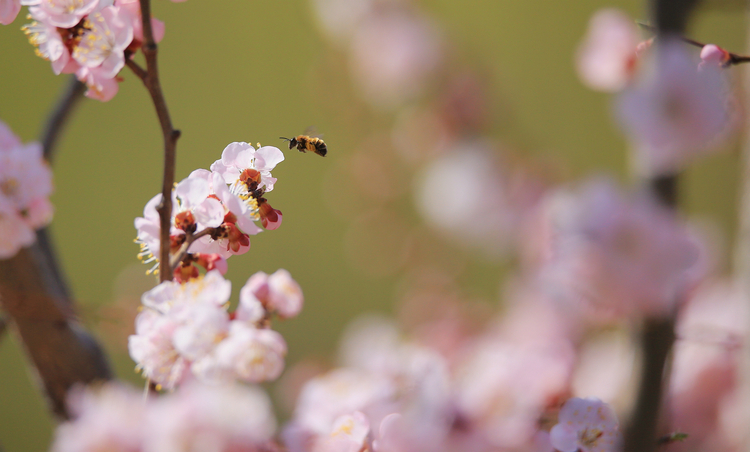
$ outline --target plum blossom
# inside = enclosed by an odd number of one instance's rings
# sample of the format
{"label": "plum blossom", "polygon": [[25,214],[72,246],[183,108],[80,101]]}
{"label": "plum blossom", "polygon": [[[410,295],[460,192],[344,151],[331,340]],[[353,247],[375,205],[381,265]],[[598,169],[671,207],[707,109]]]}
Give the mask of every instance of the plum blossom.
{"label": "plum blossom", "polygon": [[143,444],[148,436],[144,419],[151,405],[143,402],[141,394],[134,389],[114,383],[109,383],[95,390],[90,388],[78,388],[69,395],[68,402],[72,420],[59,425],[55,433],[51,451],[56,452],[91,452],[107,450],[112,451],[130,451],[143,450]]}
{"label": "plum blossom", "polygon": [[287,350],[286,344],[282,336],[275,331],[268,329],[259,329],[240,321],[234,321],[231,326],[227,337],[216,346],[215,353],[217,364],[225,368],[232,369],[237,378],[244,381],[255,383],[276,380],[284,369],[284,360]]}
{"label": "plum blossom", "polygon": [[35,230],[45,226],[51,221],[53,209],[48,199],[52,192],[52,173],[44,159],[41,145],[37,143],[22,144],[6,125],[0,121],[0,238],[0,259],[12,258],[22,247],[32,244],[35,240]]}
{"label": "plum blossom", "polygon": [[224,279],[218,269],[207,271],[206,276],[198,276],[185,281],[165,281],[143,295],[142,302],[145,309],[136,317],[136,334],[129,337],[129,350],[131,356],[143,372],[144,377],[166,389],[174,389],[190,378],[210,383],[229,382],[235,380],[262,382],[276,379],[284,369],[284,359],[287,350],[285,341],[280,334],[268,328],[270,315],[259,302],[251,307],[245,299],[235,313],[228,313],[228,301],[231,294],[231,282]]}
{"label": "plum blossom", "polygon": [[259,272],[250,277],[245,285],[241,290],[240,295],[241,300],[245,298],[253,297],[260,301],[267,311],[275,313],[281,318],[290,318],[298,315],[301,310],[304,301],[302,291],[299,285],[291,276],[288,271],[281,269],[269,276],[263,272]]}
{"label": "plum blossom", "polygon": [[36,47],[35,51],[38,56],[46,60],[50,61],[54,73],[58,75],[63,72],[69,73],[77,71],[78,65],[73,59],[71,61],[70,52],[57,28],[48,21],[48,16],[41,8],[30,8],[30,17],[34,20],[30,23],[21,28],[27,36],[30,43]]}
{"label": "plum blossom", "polygon": [[702,68],[708,65],[711,65],[715,67],[726,67],[730,62],[731,56],[729,52],[722,48],[713,44],[707,44],[701,49],[700,56],[702,61],[699,67]]}
{"label": "plum blossom", "polygon": [[561,452],[613,452],[619,450],[620,443],[619,425],[616,415],[610,406],[596,398],[572,398],[565,403],[559,413],[559,423],[554,426],[550,432],[550,440],[553,447]]}
{"label": "plum blossom", "polygon": [[221,174],[226,183],[230,185],[234,194],[248,194],[247,173],[253,173],[251,177],[256,178],[254,172],[260,173],[260,177],[256,182],[258,188],[263,188],[266,193],[273,190],[276,179],[271,176],[271,172],[277,164],[284,160],[284,153],[276,147],[270,146],[260,147],[256,150],[252,145],[244,142],[232,142],[222,151],[222,157],[211,165],[211,171]]}
{"label": "plum blossom", "polygon": [[132,19],[126,9],[110,6],[88,15],[84,25],[85,30],[77,41],[72,52],[72,58],[81,65],[76,74],[80,81],[84,81],[89,88],[86,95],[104,101],[110,100],[117,93],[118,85],[115,78],[125,64],[125,57],[124,52],[133,39]]}
{"label": "plum blossom", "polygon": [[139,451],[153,452],[193,450],[224,452],[238,451],[275,450],[272,439],[276,426],[268,396],[259,388],[236,385],[208,386],[192,382],[176,392],[144,400],[141,392],[116,383],[108,383],[98,388],[79,388],[68,399],[73,418],[57,427],[51,450],[55,452]]}
{"label": "plum blossom", "polygon": [[576,55],[576,68],[581,79],[589,88],[600,91],[613,92],[621,90],[632,80],[636,66],[636,49],[639,43],[638,34],[634,21],[624,13],[616,9],[608,8],[597,11],[590,20],[588,32]]}
{"label": "plum blossom", "polygon": [[722,72],[714,65],[704,65],[701,71],[684,44],[674,39],[659,40],[641,67],[634,83],[622,93],[617,103],[617,117],[635,147],[635,163],[637,169],[647,175],[661,174],[678,171],[695,158],[709,153],[718,147],[736,124],[736,117]]}
{"label": "plum blossom", "polygon": [[99,0],[41,0],[33,3],[38,6],[30,7],[30,11],[37,8],[46,14],[48,23],[56,27],[63,28],[71,28],[75,26],[87,15],[93,12],[99,5]]}
{"label": "plum blossom", "polygon": [[572,192],[559,191],[548,198],[546,209],[553,233],[547,260],[541,271],[542,280],[551,295],[565,304],[602,317],[637,317],[645,315],[659,316],[671,313],[677,302],[696,282],[701,275],[691,270],[700,264],[700,249],[684,227],[674,215],[646,196],[625,195],[619,192],[611,182],[602,179],[591,181]]}
{"label": "plum blossom", "polygon": [[21,0],[0,0],[0,24],[7,25],[13,22],[18,14],[21,8]]}

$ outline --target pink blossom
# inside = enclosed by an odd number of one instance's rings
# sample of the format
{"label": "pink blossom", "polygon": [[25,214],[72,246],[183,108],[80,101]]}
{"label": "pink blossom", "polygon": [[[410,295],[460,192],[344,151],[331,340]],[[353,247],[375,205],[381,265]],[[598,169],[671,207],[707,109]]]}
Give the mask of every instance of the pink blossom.
{"label": "pink blossom", "polygon": [[145,418],[149,406],[143,402],[141,392],[116,383],[109,383],[97,389],[79,387],[69,395],[68,402],[72,415],[72,419],[59,425],[56,431],[51,450],[55,452],[77,452],[118,451],[125,452],[140,451],[147,436]]}
{"label": "pink blossom", "polygon": [[368,420],[364,413],[356,412],[340,416],[334,422],[330,435],[319,438],[311,449],[314,452],[359,452],[367,447],[367,437],[370,430]]}
{"label": "pink blossom", "polygon": [[222,153],[222,158],[211,165],[211,171],[219,173],[230,186],[233,193],[242,194],[247,194],[247,186],[241,179],[242,173],[248,170],[254,170],[260,172],[260,180],[257,187],[263,188],[265,192],[271,192],[277,179],[272,177],[270,171],[279,163],[284,160],[284,153],[277,148],[272,146],[259,147],[257,150],[247,143],[243,142],[235,142],[229,144]]}
{"label": "pink blossom", "polygon": [[6,125],[0,121],[0,236],[0,258],[5,259],[12,257],[22,248],[33,243],[35,239],[34,230],[47,225],[52,217],[52,207],[48,199],[52,192],[52,173],[44,159],[41,146],[37,143],[22,144]]}
{"label": "pink blossom", "polygon": [[318,19],[319,24],[323,30],[331,39],[340,43],[347,42],[361,24],[373,11],[377,2],[374,0],[313,0],[312,5]]}
{"label": "pink blossom", "polygon": [[104,101],[110,100],[117,92],[117,82],[115,78],[125,64],[124,52],[133,39],[132,18],[127,10],[112,5],[87,15],[84,26],[85,30],[80,40],[77,40],[72,52],[72,58],[82,66],[76,72],[78,79],[86,83],[89,89],[85,95]]}
{"label": "pink blossom", "polygon": [[[139,0],[116,0],[115,5],[128,12],[129,16],[132,20],[133,36],[133,44],[140,46],[144,39],[143,34],[142,17]],[[151,21],[153,34],[155,42],[158,43],[163,39],[165,32],[165,23],[152,17]],[[184,0],[171,0],[174,1],[186,1]]]}
{"label": "pink blossom", "polygon": [[36,239],[34,231],[22,218],[13,204],[4,198],[0,196],[0,259],[7,259],[13,257],[22,248],[31,245]]}
{"label": "pink blossom", "polygon": [[144,421],[148,437],[141,450],[145,452],[186,451],[213,451],[220,452],[274,450],[263,446],[271,441],[276,425],[272,410],[270,399],[260,388],[233,384],[216,386],[209,386],[192,383],[180,388],[178,392],[157,399],[147,412]]}
{"label": "pink blossom", "polygon": [[724,49],[713,44],[708,44],[703,47],[700,53],[700,57],[702,61],[700,65],[701,69],[707,65],[711,65],[715,67],[726,67],[730,61],[730,53]]}
{"label": "pink blossom", "polygon": [[619,10],[609,8],[600,10],[591,17],[587,34],[579,48],[576,57],[576,67],[580,78],[589,88],[600,91],[613,92],[623,89],[631,80],[634,73],[636,61],[636,48],[639,42],[637,29],[633,20]]}
{"label": "pink blossom", "polygon": [[302,291],[299,285],[292,278],[288,271],[281,269],[269,276],[263,272],[259,272],[250,277],[240,293],[240,299],[246,298],[251,295],[258,299],[268,311],[274,312],[281,318],[290,318],[298,315],[301,310],[304,301]]}
{"label": "pink blossom", "polygon": [[175,320],[169,317],[160,315],[153,310],[145,310],[136,317],[135,334],[130,336],[128,342],[128,348],[130,356],[137,364],[137,369],[141,369],[145,378],[169,390],[174,389],[185,377],[188,367],[188,362],[175,349],[172,339],[174,332],[179,325]]}
{"label": "pink blossom", "polygon": [[363,97],[374,106],[387,109],[394,108],[414,98],[424,91],[440,67],[443,59],[442,40],[435,26],[425,19],[411,16],[406,13],[385,13],[368,16],[354,32],[350,49],[351,54],[350,65],[352,75]]}
{"label": "pink blossom", "polygon": [[696,157],[710,153],[726,138],[736,122],[723,74],[715,66],[706,66],[699,72],[696,63],[682,42],[667,39],[658,42],[641,68],[634,84],[624,91],[618,100],[617,107],[618,118],[634,145],[637,169],[646,174],[660,174],[679,170]]}
{"label": "pink blossom", "polygon": [[51,25],[62,28],[71,28],[78,24],[84,17],[93,11],[99,4],[99,0],[42,0],[37,3],[39,8],[48,16],[48,20]]}
{"label": "pink blossom", "polygon": [[549,197],[547,207],[554,234],[548,261],[542,270],[542,280],[551,295],[570,306],[601,316],[622,316],[665,315],[675,309],[677,301],[693,285],[695,276],[690,270],[699,262],[699,250],[676,217],[648,197],[623,195],[608,180],[594,180],[573,192],[559,192]]}
{"label": "pink blossom", "polygon": [[619,424],[615,414],[610,406],[595,398],[572,398],[565,403],[559,413],[559,423],[553,427],[550,433],[551,445],[561,452],[613,452],[619,450],[620,444]]}
{"label": "pink blossom", "polygon": [[219,365],[233,370],[235,375],[241,380],[255,383],[276,380],[284,369],[284,360],[287,350],[286,344],[280,334],[272,330],[255,328],[243,322],[232,322],[228,336],[216,346],[215,355]]}
{"label": "pink blossom", "polygon": [[175,189],[175,194],[179,202],[175,216],[187,211],[194,219],[194,225],[197,229],[191,232],[198,232],[206,228],[210,228],[218,227],[223,222],[224,216],[224,208],[220,201],[211,197],[211,185],[206,179],[199,177],[189,177],[178,183]]}
{"label": "pink blossom", "polygon": [[49,23],[48,16],[41,8],[35,7],[30,7],[29,12],[33,22],[21,28],[27,36],[30,43],[36,47],[36,52],[38,56],[51,62],[52,68],[55,74],[75,72],[78,68],[78,63],[70,58],[70,53],[62,38],[61,34],[55,26]]}
{"label": "pink blossom", "polygon": [[7,25],[14,21],[21,8],[21,0],[0,0],[0,24]]}

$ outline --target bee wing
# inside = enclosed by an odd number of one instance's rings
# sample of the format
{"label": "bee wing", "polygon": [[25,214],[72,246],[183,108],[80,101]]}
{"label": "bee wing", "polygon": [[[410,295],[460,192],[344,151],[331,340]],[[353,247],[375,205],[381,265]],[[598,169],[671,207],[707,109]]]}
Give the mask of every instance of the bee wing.
{"label": "bee wing", "polygon": [[303,133],[303,135],[309,136],[315,138],[323,138],[323,134],[320,134],[317,129],[316,126],[308,126]]}

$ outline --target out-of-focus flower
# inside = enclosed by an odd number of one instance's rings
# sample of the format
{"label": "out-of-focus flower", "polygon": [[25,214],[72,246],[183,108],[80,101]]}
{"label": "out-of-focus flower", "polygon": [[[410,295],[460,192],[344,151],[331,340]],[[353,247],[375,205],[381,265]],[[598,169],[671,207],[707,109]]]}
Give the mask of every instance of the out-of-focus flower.
{"label": "out-of-focus flower", "polygon": [[540,190],[521,169],[503,166],[488,143],[467,142],[454,145],[451,152],[433,161],[426,169],[416,185],[416,203],[426,222],[459,243],[478,249],[493,257],[503,256],[517,240],[521,226],[539,197]]}
{"label": "out-of-focus flower", "polygon": [[621,90],[631,81],[634,74],[637,60],[636,51],[639,42],[637,29],[633,20],[620,10],[608,8],[600,10],[591,17],[587,34],[579,48],[576,57],[576,67],[580,78],[589,88],[600,91],[613,92]]}
{"label": "out-of-focus flower", "polygon": [[44,159],[41,145],[37,143],[22,144],[4,123],[0,120],[0,238],[0,260],[12,257],[23,247],[32,244],[35,239],[34,230],[43,227],[51,221],[53,209],[48,199],[52,191],[52,173]]}
{"label": "out-of-focus flower", "polygon": [[113,383],[94,389],[81,389],[70,396],[69,403],[73,415],[71,420],[58,426],[51,450],[55,452],[96,452],[104,450],[122,452],[208,451],[219,452],[274,450],[272,440],[276,425],[269,398],[258,388],[237,385],[205,386],[193,382],[176,392],[145,400],[139,391]]}
{"label": "out-of-focus flower", "polygon": [[97,389],[78,388],[69,395],[69,406],[73,419],[62,424],[57,428],[51,450],[55,452],[81,452],[112,451],[123,452],[144,450],[143,445],[148,435],[144,421],[149,405],[145,404],[141,394],[136,390],[112,382]]}
{"label": "out-of-focus flower", "polygon": [[246,298],[252,296],[259,300],[267,311],[275,313],[281,318],[290,318],[298,315],[302,308],[304,300],[302,291],[299,285],[291,276],[288,271],[281,269],[269,276],[263,272],[259,272],[250,277],[247,282],[240,292],[240,299]]}
{"label": "out-of-focus flower", "polygon": [[550,440],[553,447],[561,452],[616,452],[620,446],[619,422],[610,406],[596,398],[572,398],[565,403],[559,413],[559,423],[553,427],[550,433]]}
{"label": "out-of-focus flower", "polygon": [[314,0],[312,4],[320,25],[324,32],[333,40],[339,43],[346,42],[365,18],[373,12],[376,1],[372,0]]}
{"label": "out-of-focus flower", "polygon": [[547,206],[553,233],[547,264],[542,268],[542,280],[552,295],[560,300],[596,315],[622,317],[658,316],[671,313],[679,299],[697,282],[691,268],[700,263],[699,250],[673,213],[668,211],[646,196],[627,196],[619,193],[611,182],[602,179],[591,181],[573,193],[559,192],[549,198]]}
{"label": "out-of-focus flower", "polygon": [[635,161],[637,169],[647,175],[662,174],[679,170],[696,157],[707,154],[718,147],[728,136],[737,123],[736,115],[723,73],[717,67],[706,65],[699,72],[696,63],[684,44],[675,39],[666,38],[656,43],[640,70],[635,81],[618,99],[617,108],[618,118],[635,147]]}
{"label": "out-of-focus flower", "polygon": [[335,420],[330,435],[319,438],[311,448],[311,452],[358,452],[367,447],[367,437],[370,430],[367,418],[362,412],[356,412],[341,416]]}
{"label": "out-of-focus flower", "polygon": [[425,90],[442,63],[442,43],[437,29],[425,19],[400,13],[386,13],[369,16],[355,31],[351,43],[351,56],[350,65],[354,80],[359,86],[362,96],[374,106],[386,109],[394,108],[416,97]]}
{"label": "out-of-focus flower", "polygon": [[684,447],[696,450],[722,450],[712,447],[721,419],[724,406],[732,398],[738,398],[741,389],[738,385],[741,376],[743,352],[748,334],[748,299],[739,289],[739,285],[726,281],[708,281],[699,288],[681,311],[677,323],[678,340],[675,345],[671,376],[668,417],[671,427],[690,433]]}
{"label": "out-of-focus flower", "polygon": [[269,450],[262,447],[270,441],[277,425],[271,409],[270,399],[261,389],[237,384],[210,386],[193,383],[180,388],[176,393],[158,399],[147,413],[144,421],[149,435],[142,451],[147,452],[180,451],[188,450],[225,452]]}

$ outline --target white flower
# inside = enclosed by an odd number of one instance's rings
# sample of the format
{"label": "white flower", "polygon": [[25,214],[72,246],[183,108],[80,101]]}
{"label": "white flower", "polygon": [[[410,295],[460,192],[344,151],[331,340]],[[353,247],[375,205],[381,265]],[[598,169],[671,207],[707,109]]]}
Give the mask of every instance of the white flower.
{"label": "white flower", "polygon": [[257,329],[243,322],[236,321],[231,324],[228,336],[216,348],[215,353],[217,361],[222,367],[231,368],[239,379],[254,383],[273,380],[279,377],[284,367],[284,360],[287,350],[285,341],[279,333],[268,329]]}

